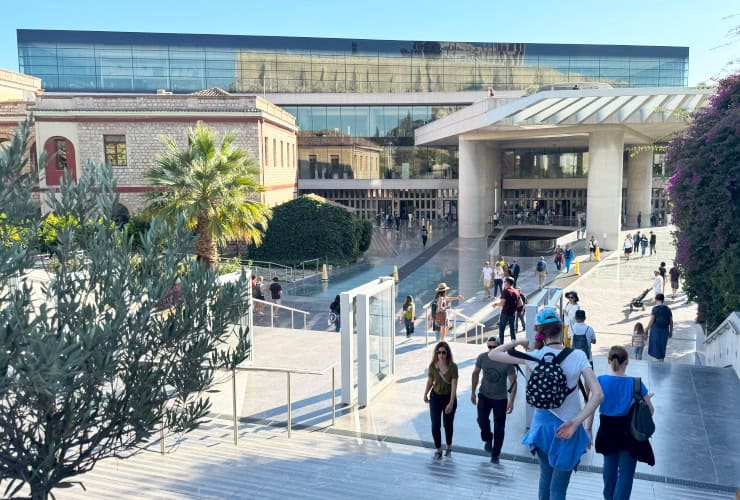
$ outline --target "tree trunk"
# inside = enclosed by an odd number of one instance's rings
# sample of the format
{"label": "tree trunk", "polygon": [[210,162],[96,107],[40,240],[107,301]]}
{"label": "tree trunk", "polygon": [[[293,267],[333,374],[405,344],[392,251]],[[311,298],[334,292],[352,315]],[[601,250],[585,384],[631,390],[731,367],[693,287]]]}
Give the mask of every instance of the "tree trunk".
{"label": "tree trunk", "polygon": [[201,215],[198,220],[197,228],[198,238],[196,242],[196,252],[199,260],[203,260],[207,268],[216,268],[218,261],[218,256],[216,243],[207,233],[207,216]]}
{"label": "tree trunk", "polygon": [[29,484],[31,491],[31,500],[47,500],[49,497],[49,491],[48,491],[45,483],[36,482],[32,482]]}

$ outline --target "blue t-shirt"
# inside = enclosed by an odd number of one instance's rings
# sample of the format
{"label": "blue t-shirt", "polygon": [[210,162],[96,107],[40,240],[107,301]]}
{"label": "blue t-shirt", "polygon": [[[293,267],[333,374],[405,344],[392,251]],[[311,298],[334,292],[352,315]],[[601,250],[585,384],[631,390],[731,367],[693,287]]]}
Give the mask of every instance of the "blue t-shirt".
{"label": "blue t-shirt", "polygon": [[[621,416],[626,414],[629,410],[632,400],[634,382],[632,377],[626,377],[610,375],[602,375],[597,378],[603,390],[604,397],[599,409],[600,413],[609,416]],[[648,393],[646,386],[641,382],[641,395],[644,396]]]}

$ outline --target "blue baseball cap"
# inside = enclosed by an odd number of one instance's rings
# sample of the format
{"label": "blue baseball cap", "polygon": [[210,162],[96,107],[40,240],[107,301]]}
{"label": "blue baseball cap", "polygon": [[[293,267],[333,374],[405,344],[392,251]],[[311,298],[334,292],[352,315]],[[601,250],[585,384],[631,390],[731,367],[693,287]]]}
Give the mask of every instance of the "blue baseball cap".
{"label": "blue baseball cap", "polygon": [[539,311],[536,317],[536,324],[541,325],[549,323],[553,323],[560,322],[560,318],[559,318],[555,309],[551,308],[544,308],[540,311]]}

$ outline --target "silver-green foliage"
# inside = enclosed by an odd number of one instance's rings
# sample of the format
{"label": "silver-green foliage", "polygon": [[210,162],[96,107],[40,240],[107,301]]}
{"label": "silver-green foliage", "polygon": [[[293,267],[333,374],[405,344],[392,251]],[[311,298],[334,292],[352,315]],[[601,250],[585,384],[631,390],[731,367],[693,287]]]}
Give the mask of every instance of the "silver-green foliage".
{"label": "silver-green foliage", "polygon": [[[46,498],[54,488],[69,485],[69,479],[93,468],[98,460],[108,457],[126,457],[151,445],[163,422],[168,434],[192,431],[206,416],[211,405],[202,392],[212,383],[215,367],[229,368],[245,360],[250,348],[247,329],[238,326],[240,317],[245,313],[246,276],[234,283],[219,285],[215,273],[185,255],[192,246],[192,234],[181,219],[175,227],[155,219],[142,239],[142,251],[134,252],[131,238],[114,224],[111,215],[117,199],[111,168],[87,164],[78,182],[66,181],[57,196],[48,199],[54,213],[78,217],[87,224],[65,229],[58,236],[57,256],[61,264],[44,287],[27,278],[33,262],[33,243],[0,245],[0,469],[0,481],[6,486],[5,495],[15,495],[26,485],[34,498]],[[8,150],[0,159],[0,198],[5,216],[0,225],[38,228],[40,216],[28,207],[30,184],[19,182],[28,133],[22,126]],[[20,277],[18,286],[9,286],[13,276]],[[73,270],[66,263],[77,262]]]}

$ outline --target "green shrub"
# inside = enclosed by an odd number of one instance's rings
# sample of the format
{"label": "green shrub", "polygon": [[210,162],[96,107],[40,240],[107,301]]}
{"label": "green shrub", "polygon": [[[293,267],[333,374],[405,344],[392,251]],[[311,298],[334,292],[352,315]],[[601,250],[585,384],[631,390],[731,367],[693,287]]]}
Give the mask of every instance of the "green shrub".
{"label": "green shrub", "polygon": [[372,227],[370,222],[358,219],[345,209],[321,201],[314,197],[304,195],[274,208],[272,220],[260,248],[250,244],[248,254],[250,259],[268,261],[291,265],[315,258],[325,259],[331,264],[344,264],[355,261],[359,255],[369,247]]}
{"label": "green shrub", "polygon": [[240,261],[238,257],[231,258],[232,259],[220,262],[217,268],[218,275],[223,275],[233,273],[241,270],[241,265]]}
{"label": "green shrub", "polygon": [[126,231],[129,236],[133,238],[133,245],[135,249],[140,249],[142,246],[141,236],[149,230],[151,222],[151,215],[147,212],[138,212],[131,216],[125,226]]}

